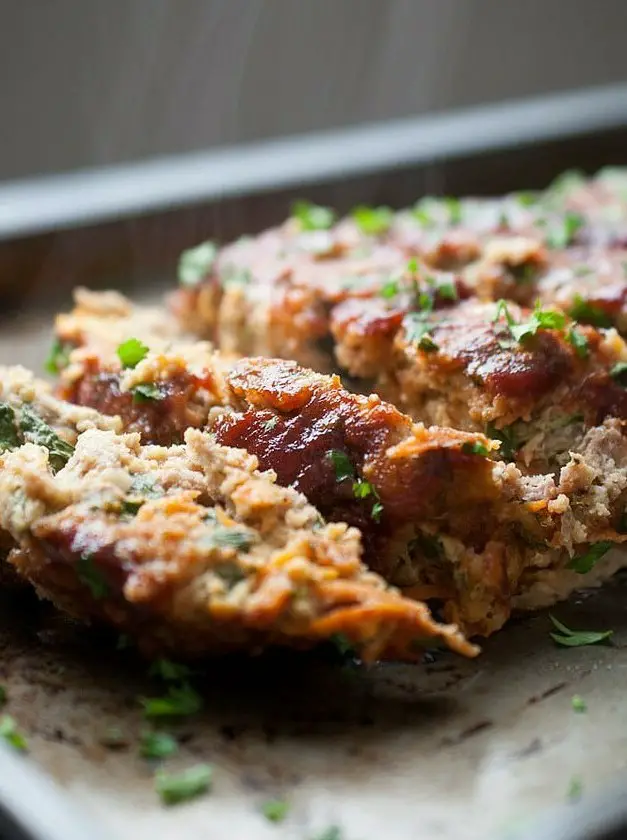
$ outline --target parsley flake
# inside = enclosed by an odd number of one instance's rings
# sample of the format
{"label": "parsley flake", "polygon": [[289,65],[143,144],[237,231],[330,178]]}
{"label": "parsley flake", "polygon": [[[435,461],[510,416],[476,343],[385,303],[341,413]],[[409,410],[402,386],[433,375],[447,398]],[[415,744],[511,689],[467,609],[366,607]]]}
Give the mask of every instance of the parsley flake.
{"label": "parsley flake", "polygon": [[387,206],[373,207],[364,206],[363,205],[355,208],[352,212],[352,216],[359,228],[364,234],[375,236],[386,233],[389,229],[393,221],[394,215],[393,211]]}
{"label": "parsley flake", "polygon": [[429,334],[423,335],[418,342],[418,348],[422,351],[427,353],[436,352],[439,350],[438,346]]}
{"label": "parsley flake", "polygon": [[69,363],[69,356],[74,347],[72,343],[62,342],[57,336],[53,341],[49,354],[44,364],[45,371],[53,375],[60,373]]}
{"label": "parsley flake", "polygon": [[21,410],[20,427],[26,439],[47,449],[49,453],[49,463],[52,471],[56,472],[66,465],[75,448],[58,436],[51,427],[42,420],[28,405],[24,405]]}
{"label": "parsley flake", "polygon": [[178,742],[173,736],[164,732],[144,731],[141,735],[139,751],[141,756],[148,759],[164,759],[174,754],[178,748]]}
{"label": "parsley flake", "polygon": [[[428,340],[421,349],[428,351],[437,350],[437,346],[431,337],[430,334],[433,327],[430,323],[426,322],[424,313],[410,313],[403,319],[403,325],[405,330],[407,343],[420,345],[427,336]],[[429,347],[429,341],[433,346]]]}
{"label": "parsley flake", "polygon": [[548,233],[546,239],[548,246],[553,249],[562,249],[567,248],[572,243],[580,229],[584,226],[585,222],[584,218],[580,214],[570,211],[568,211],[561,220],[554,225]]}
{"label": "parsley flake", "polygon": [[275,823],[282,822],[286,817],[289,811],[289,804],[283,800],[269,800],[262,804],[261,810],[264,817],[269,821]]}
{"label": "parsley flake", "polygon": [[627,362],[618,362],[612,366],[609,372],[611,377],[619,383],[625,387],[627,387]]}
{"label": "parsley flake", "polygon": [[328,207],[317,205],[304,200],[299,200],[292,205],[292,217],[298,221],[302,231],[328,230],[333,224],[336,217],[335,211]]}
{"label": "parsley flake", "polygon": [[128,340],[119,345],[116,352],[122,364],[123,368],[134,368],[145,358],[149,351],[148,347],[139,340],[135,338],[129,338]]}
{"label": "parsley flake", "polygon": [[19,447],[20,441],[16,426],[16,417],[13,409],[8,403],[2,402],[0,404],[0,453],[13,450]]}
{"label": "parsley flake", "polygon": [[446,300],[451,300],[453,301],[458,299],[458,294],[456,286],[453,282],[446,282],[438,285],[437,288],[437,294],[442,298]]}
{"label": "parsley flake", "polygon": [[570,307],[568,313],[573,319],[583,323],[587,323],[597,327],[607,328],[612,326],[612,318],[600,307],[584,299],[580,294],[576,294]]}
{"label": "parsley flake", "polygon": [[506,460],[510,461],[515,459],[516,453],[520,445],[513,425],[508,426],[498,429],[491,423],[486,426],[486,435],[491,439],[500,441],[501,444],[499,452]]}
{"label": "parsley flake", "polygon": [[203,699],[189,683],[185,682],[180,685],[174,685],[170,686],[166,695],[158,698],[142,698],[141,702],[144,709],[144,716],[149,719],[180,717],[192,715],[200,711],[203,706]]}
{"label": "parsley flake", "polygon": [[133,400],[134,403],[141,403],[160,400],[164,397],[156,383],[140,383],[132,388]]}
{"label": "parsley flake", "polygon": [[521,323],[516,322],[510,312],[506,301],[501,299],[498,303],[493,321],[497,322],[503,314],[511,335],[517,342],[522,343],[528,338],[535,335],[539,329],[553,329],[560,330],[564,329],[566,322],[566,317],[563,313],[549,309],[542,309],[538,300],[529,319]]}
{"label": "parsley flake", "polygon": [[14,718],[8,715],[3,715],[0,719],[0,736],[10,745],[15,749],[24,753],[28,748],[27,740],[24,735],[19,732]]}
{"label": "parsley flake", "polygon": [[582,697],[578,695],[574,695],[571,700],[572,709],[578,713],[585,713],[587,710],[587,705],[585,701]]}
{"label": "parsley flake", "polygon": [[361,499],[366,498],[377,493],[373,485],[369,482],[359,478],[353,485],[353,493],[356,499]]}
{"label": "parsley flake", "polygon": [[487,457],[490,455],[490,450],[482,443],[478,441],[471,442],[466,442],[462,444],[461,451],[462,453]]}
{"label": "parsley flake", "polygon": [[314,838],[311,840],[342,840],[342,834],[341,830],[339,826],[333,825],[324,830]]}
{"label": "parsley flake", "polygon": [[448,220],[451,225],[456,225],[461,224],[463,215],[463,209],[461,201],[459,199],[452,197],[443,197],[442,202],[448,214]]}
{"label": "parsley flake", "polygon": [[613,630],[605,631],[577,631],[571,630],[561,623],[554,616],[548,615],[551,621],[559,633],[550,633],[551,638],[560,646],[571,647],[576,647],[593,645],[609,639],[613,634]]}
{"label": "parsley flake", "polygon": [[390,299],[398,295],[400,290],[400,286],[398,280],[394,279],[390,279],[382,286],[379,293],[382,298],[386,299]]}
{"label": "parsley flake", "polygon": [[252,545],[255,540],[255,536],[252,532],[229,526],[217,525],[213,529],[210,534],[202,538],[202,543],[204,547],[212,549],[219,548],[247,551]]}
{"label": "parsley flake", "polygon": [[589,347],[588,340],[585,335],[578,330],[573,326],[571,326],[566,335],[566,341],[573,346],[577,355],[581,358],[587,358],[589,355]]}
{"label": "parsley flake", "polygon": [[207,764],[198,764],[179,773],[168,773],[164,771],[158,771],[155,775],[155,790],[164,804],[173,805],[196,797],[210,790],[213,774],[213,768]]}
{"label": "parsley flake", "polygon": [[384,509],[382,502],[375,502],[372,508],[371,513],[371,518],[377,523],[379,523]]}
{"label": "parsley flake", "polygon": [[582,797],[583,793],[583,784],[581,778],[577,776],[573,776],[570,780],[567,792],[567,798],[572,801],[577,801]]}
{"label": "parsley flake", "polygon": [[278,418],[276,415],[264,422],[263,427],[264,431],[270,431],[275,428],[278,423]]}
{"label": "parsley flake", "polygon": [[109,593],[109,587],[100,569],[94,565],[93,558],[89,555],[82,555],[76,563],[76,570],[78,578],[88,587],[93,598],[97,600],[105,598]]}
{"label": "parsley flake", "polygon": [[190,249],[183,251],[179,259],[178,268],[178,278],[180,285],[190,288],[197,286],[200,282],[206,278],[212,268],[219,250],[213,241],[207,241],[199,245]]}
{"label": "parsley flake", "polygon": [[348,478],[353,478],[355,473],[353,465],[347,453],[341,450],[330,450],[326,453],[332,463],[335,471],[336,480],[340,482]]}
{"label": "parsley flake", "polygon": [[592,570],[596,564],[612,547],[613,543],[609,541],[601,541],[592,545],[588,551],[584,554],[573,558],[568,565],[568,568],[573,570],[580,574],[585,574]]}

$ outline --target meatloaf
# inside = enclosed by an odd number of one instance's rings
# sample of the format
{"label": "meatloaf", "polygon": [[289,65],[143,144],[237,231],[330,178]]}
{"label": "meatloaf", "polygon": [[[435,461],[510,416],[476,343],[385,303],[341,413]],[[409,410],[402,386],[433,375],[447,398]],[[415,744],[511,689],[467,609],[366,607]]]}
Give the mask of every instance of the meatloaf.
{"label": "meatloaf", "polygon": [[13,437],[0,458],[0,524],[19,545],[9,558],[17,571],[63,610],[79,619],[105,622],[131,635],[148,655],[172,654],[179,658],[240,649],[255,651],[272,644],[306,647],[339,634],[365,658],[416,659],[422,648],[443,641],[461,654],[472,655],[477,652],[454,627],[436,623],[425,605],[403,597],[362,564],[359,532],[341,523],[326,524],[301,493],[277,485],[272,474],[259,472],[256,459],[242,451],[219,445],[209,434],[189,429],[184,444],[170,447],[141,446],[138,435],[92,429],[81,433],[61,465],[49,443],[22,440],[20,419],[28,407],[14,404],[4,432],[13,423]]}

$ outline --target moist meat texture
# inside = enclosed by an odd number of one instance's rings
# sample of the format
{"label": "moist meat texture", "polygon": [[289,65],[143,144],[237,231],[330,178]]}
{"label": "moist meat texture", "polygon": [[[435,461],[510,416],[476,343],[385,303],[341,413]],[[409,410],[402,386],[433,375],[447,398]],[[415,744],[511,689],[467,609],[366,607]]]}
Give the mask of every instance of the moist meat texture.
{"label": "moist meat texture", "polygon": [[0,522],[20,546],[10,557],[19,574],[31,581],[42,595],[76,618],[105,621],[133,635],[149,656],[165,651],[189,657],[238,649],[253,651],[272,644],[306,647],[341,632],[367,658],[416,658],[422,646],[443,641],[467,656],[476,652],[453,627],[435,624],[426,605],[404,598],[361,564],[359,532],[340,523],[325,525],[317,511],[298,492],[277,486],[271,473],[258,473],[256,459],[244,452],[218,445],[209,435],[189,429],[184,444],[172,447],[140,446],[139,436],[91,430],[81,434],[65,466],[55,471],[48,448],[25,442],[3,453],[0,474]]}
{"label": "moist meat texture", "polygon": [[[89,428],[121,430],[120,418],[104,416],[91,409],[73,405],[54,397],[48,384],[36,378],[23,367],[0,367],[0,452],[4,452],[19,442],[29,441],[47,446],[50,452],[51,466],[58,468],[65,463],[80,432]],[[0,579],[3,586],[17,584],[20,580],[14,573],[12,567],[4,562],[9,554],[16,546],[9,532],[0,529]]]}
{"label": "moist meat texture", "polygon": [[[275,471],[279,483],[304,493],[326,519],[350,523],[362,532],[367,565],[420,599],[441,603],[446,618],[462,625],[469,633],[488,634],[500,628],[529,586],[540,592],[544,578],[550,576],[556,598],[591,579],[569,570],[568,565],[598,542],[621,542],[620,524],[627,480],[627,460],[620,421],[610,420],[581,432],[577,449],[568,450],[559,469],[534,472],[494,460],[500,444],[480,434],[418,424],[375,395],[366,397],[346,392],[338,378],[321,375],[282,360],[250,359],[226,366],[217,355],[206,355],[207,375],[214,384],[215,404],[206,404],[204,421],[220,444],[244,449],[256,456],[262,468]],[[167,388],[168,354],[150,354],[128,374],[146,381],[143,365]],[[147,408],[143,430],[149,439],[158,439],[161,428]],[[93,391],[92,405],[106,411],[109,404],[100,391]],[[126,417],[130,425],[138,421],[135,413]],[[542,597],[545,602],[550,586],[545,584]],[[532,606],[532,596],[522,600]]]}

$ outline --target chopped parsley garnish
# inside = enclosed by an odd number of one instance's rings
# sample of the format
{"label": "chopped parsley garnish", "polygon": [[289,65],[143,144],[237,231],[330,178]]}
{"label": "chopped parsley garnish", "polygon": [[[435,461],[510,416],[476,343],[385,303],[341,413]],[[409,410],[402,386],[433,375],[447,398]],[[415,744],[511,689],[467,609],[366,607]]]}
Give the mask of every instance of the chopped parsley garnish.
{"label": "chopped parsley garnish", "polygon": [[54,338],[49,354],[44,364],[45,372],[55,375],[61,372],[69,364],[69,356],[74,347],[71,343],[62,342],[59,338]]}
{"label": "chopped parsley garnish", "polygon": [[59,437],[28,405],[24,405],[21,410],[20,427],[26,439],[47,449],[49,453],[49,461],[51,469],[55,472],[61,469],[67,462],[75,450],[71,445]]}
{"label": "chopped parsley garnish", "polygon": [[566,324],[566,316],[562,313],[555,310],[542,309],[538,300],[529,319],[520,323],[516,322],[510,312],[506,301],[501,299],[498,303],[493,321],[498,321],[500,317],[504,316],[510,333],[515,340],[522,343],[528,338],[536,334],[539,329],[550,329],[563,330]]}
{"label": "chopped parsley garnish", "polygon": [[372,495],[376,495],[376,490],[370,482],[360,479],[353,483],[353,493],[356,499],[362,499]]}
{"label": "chopped parsley garnish", "polygon": [[120,509],[120,513],[124,516],[128,517],[132,517],[136,515],[141,507],[145,503],[144,500],[130,500],[126,499],[121,502]]}
{"label": "chopped parsley garnish", "polygon": [[581,358],[586,358],[589,354],[589,346],[587,337],[573,326],[571,326],[566,334],[566,341],[573,346],[577,355]]}
{"label": "chopped parsley garnish", "polygon": [[28,749],[27,739],[20,733],[14,718],[8,715],[3,715],[0,719],[0,736],[10,745],[15,749],[23,752]]}
{"label": "chopped parsley garnish", "polygon": [[501,441],[501,446],[499,452],[505,459],[509,461],[514,460],[517,451],[521,443],[517,439],[513,424],[500,429],[496,428],[493,423],[487,425],[486,430],[486,434],[489,438]]}
{"label": "chopped parsley garnish", "polygon": [[[357,478],[353,483],[352,487],[354,498],[359,499],[364,499],[372,496],[376,501],[373,506],[371,512],[371,517],[375,522],[379,522],[383,510],[383,506],[380,501],[378,492],[373,484],[361,478]],[[341,482],[347,479],[355,479],[355,469],[348,455],[344,452],[340,450],[328,450],[327,455],[333,463],[337,482]]]}
{"label": "chopped parsley garnish", "polygon": [[597,327],[607,328],[612,326],[612,319],[602,308],[591,303],[585,300],[581,295],[576,294],[568,313],[573,319],[583,323],[587,323]]}
{"label": "chopped parsley garnish", "polygon": [[384,509],[382,502],[375,502],[372,508],[371,512],[371,516],[373,520],[377,523],[379,523]]}
{"label": "chopped parsley garnish", "polygon": [[462,223],[462,204],[459,199],[452,197],[443,197],[442,202],[448,213],[448,220],[450,224],[455,225]]}
{"label": "chopped parsley garnish", "polygon": [[334,825],[327,828],[317,835],[311,840],[342,840],[342,833],[339,827]]}
{"label": "chopped parsley garnish", "polygon": [[116,352],[122,364],[123,368],[134,368],[145,358],[149,351],[149,348],[136,338],[131,338],[119,345]]}
{"label": "chopped parsley garnish", "polygon": [[220,282],[223,287],[240,285],[246,285],[250,284],[253,278],[250,269],[230,263],[226,263],[220,270]]}
{"label": "chopped parsley garnish", "polygon": [[580,574],[585,574],[592,570],[596,564],[612,547],[613,543],[609,541],[601,541],[592,545],[588,551],[584,554],[573,558],[568,565],[568,568],[573,570]]}
{"label": "chopped parsley garnish", "polygon": [[355,652],[352,644],[348,638],[342,633],[336,633],[330,636],[330,640],[334,645],[339,653],[343,656],[354,656]]}
{"label": "chopped parsley garnish", "polygon": [[218,250],[216,244],[211,241],[207,241],[197,246],[184,251],[179,258],[178,269],[178,277],[179,283],[183,286],[191,288],[195,287],[204,279],[205,279],[212,268],[216,258]]}
{"label": "chopped parsley garnish", "polygon": [[164,397],[156,383],[141,383],[132,387],[133,401],[135,403],[141,403],[160,400]]}
{"label": "chopped parsley garnish", "polygon": [[212,567],[212,572],[218,576],[228,587],[229,589],[233,587],[238,583],[247,578],[246,573],[238,566],[234,563],[222,563]]}
{"label": "chopped parsley garnish", "polygon": [[429,334],[424,334],[418,342],[418,348],[422,351],[427,353],[436,352],[439,350],[438,346]]}
{"label": "chopped parsley garnish", "polygon": [[519,192],[515,193],[513,197],[518,204],[523,207],[529,207],[535,205],[538,201],[539,198],[537,193],[529,192]]}
{"label": "chopped parsley garnish", "polygon": [[158,771],[155,775],[155,790],[164,804],[173,805],[196,797],[208,791],[211,785],[213,773],[213,768],[207,764],[199,764],[177,773],[168,773],[164,771]]}
{"label": "chopped parsley garnish", "polygon": [[380,292],[380,296],[386,299],[391,299],[399,294],[400,288],[399,281],[396,279],[390,279],[381,287]]}
{"label": "chopped parsley garnish", "polygon": [[410,313],[405,316],[403,323],[406,335],[406,340],[410,343],[415,343],[423,350],[427,352],[433,352],[438,349],[430,334],[434,326],[425,320],[425,313],[419,312],[417,313]]}
{"label": "chopped parsley garnish", "polygon": [[160,659],[153,662],[149,669],[149,676],[158,677],[166,682],[175,682],[187,680],[191,675],[191,671],[189,667],[183,664],[172,661],[168,659]]}
{"label": "chopped parsley garnish", "polygon": [[613,634],[613,630],[605,631],[577,631],[571,630],[557,620],[554,616],[550,615],[549,618],[559,633],[550,633],[551,638],[560,646],[571,647],[576,647],[593,645],[609,639]]}
{"label": "chopped parsley garnish", "polygon": [[13,409],[8,403],[2,402],[0,404],[0,452],[9,451],[19,447],[20,442],[16,426],[16,417]]}
{"label": "chopped parsley garnish", "polygon": [[446,300],[458,300],[458,295],[457,288],[453,282],[446,282],[438,285],[436,290],[438,295],[442,298]]}
{"label": "chopped parsley garnish", "polygon": [[394,216],[393,210],[386,206],[374,207],[362,206],[358,206],[352,212],[352,216],[359,228],[364,234],[376,236],[384,233],[388,231],[392,223]]}
{"label": "chopped parsley garnish", "polygon": [[335,211],[328,207],[317,205],[304,200],[301,200],[294,203],[292,207],[292,217],[298,221],[302,231],[328,230],[333,224],[336,217]]}
{"label": "chopped parsley garnish", "polygon": [[105,598],[109,592],[109,587],[100,569],[94,565],[93,558],[88,555],[82,555],[78,560],[76,564],[76,570],[78,578],[88,587],[93,598],[99,600]]}
{"label": "chopped parsley garnish", "polygon": [[202,697],[198,693],[189,683],[184,682],[180,685],[174,685],[170,686],[166,695],[158,698],[142,698],[141,702],[144,708],[144,714],[147,719],[179,717],[193,715],[202,709],[203,703]]}
{"label": "chopped parsley garnish", "polygon": [[462,453],[467,454],[477,455],[481,456],[486,457],[490,455],[490,450],[483,443],[476,441],[472,442],[466,442],[462,445],[461,449]]}
{"label": "chopped parsley garnish", "polygon": [[573,776],[570,780],[567,792],[567,796],[569,800],[574,801],[578,800],[582,797],[583,791],[583,784],[581,778],[577,776]]}
{"label": "chopped parsley garnish", "polygon": [[270,431],[275,428],[278,423],[278,416],[274,416],[264,422],[263,427],[264,431]]}
{"label": "chopped parsley garnish", "polygon": [[428,559],[436,560],[442,557],[443,553],[443,549],[441,541],[436,537],[422,533],[418,533],[408,544],[407,548],[410,558],[414,558],[417,555],[423,555]]}
{"label": "chopped parsley garnish", "polygon": [[627,387],[627,362],[619,362],[614,364],[610,370],[610,376],[614,379],[620,384]]}
{"label": "chopped parsley garnish", "polygon": [[551,249],[563,249],[568,247],[573,241],[579,230],[584,226],[585,222],[584,218],[579,214],[569,210],[549,231],[546,238],[547,244]]}
{"label": "chopped parsley garnish", "polygon": [[374,521],[378,523],[382,514],[384,509],[377,490],[373,484],[363,479],[359,479],[353,483],[353,494],[356,499],[363,499],[372,496],[377,500],[373,506],[371,512],[371,516]]}
{"label": "chopped parsley garnish", "polygon": [[163,496],[163,491],[156,485],[156,481],[154,477],[148,474],[138,474],[133,477],[128,491],[129,495],[143,496],[154,499]]}
{"label": "chopped parsley garnish", "polygon": [[255,540],[255,536],[252,532],[233,527],[221,525],[216,525],[213,529],[210,534],[202,538],[203,546],[209,548],[221,548],[247,551],[252,545]]}
{"label": "chopped parsley garnish", "polygon": [[417,274],[418,270],[418,261],[416,257],[411,257],[408,262],[406,269],[409,274],[413,275]]}
{"label": "chopped parsley garnish", "polygon": [[178,748],[178,742],[174,737],[164,732],[146,731],[141,734],[140,747],[140,755],[145,758],[150,759],[161,759],[166,758],[174,754]]}
{"label": "chopped parsley garnish", "polygon": [[289,811],[289,804],[283,800],[269,800],[264,803],[263,804],[261,809],[264,816],[268,821],[275,823],[282,822],[286,817]]}
{"label": "chopped parsley garnish", "polygon": [[353,478],[355,473],[354,467],[348,455],[343,450],[330,450],[326,453],[333,465],[335,472],[336,480],[339,482],[349,478]]}
{"label": "chopped parsley garnish", "polygon": [[580,713],[585,713],[587,710],[587,705],[585,701],[582,697],[578,695],[573,695],[571,702],[572,708],[575,712]]}

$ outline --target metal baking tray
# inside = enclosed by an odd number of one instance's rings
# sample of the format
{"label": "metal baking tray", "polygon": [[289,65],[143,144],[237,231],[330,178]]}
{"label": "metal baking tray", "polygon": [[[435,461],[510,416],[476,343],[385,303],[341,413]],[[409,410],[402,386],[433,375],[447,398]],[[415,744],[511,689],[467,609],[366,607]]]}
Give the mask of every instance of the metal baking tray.
{"label": "metal baking tray", "polygon": [[[175,770],[203,760],[214,765],[214,785],[210,794],[175,808],[163,807],[153,789],[153,768],[138,756],[137,741],[143,726],[139,698],[157,691],[142,662],[105,635],[75,627],[29,593],[0,592],[0,681],[8,693],[7,707],[29,739],[29,755],[17,755],[0,745],[0,839],[5,840],[111,840],[193,838],[200,840],[311,840],[331,826],[338,826],[342,840],[496,838],[516,840],[609,840],[627,835],[627,709],[623,698],[627,675],[627,575],[619,576],[602,589],[581,593],[552,611],[570,627],[614,630],[612,645],[573,649],[555,647],[547,612],[516,619],[487,643],[480,659],[466,662],[446,652],[428,656],[422,665],[387,664],[367,667],[327,651],[228,658],[206,663],[196,678],[207,703],[199,716],[176,725],[182,749],[167,765]],[[206,236],[228,237],[261,229],[284,216],[294,194],[345,207],[360,201],[401,205],[426,192],[494,192],[541,185],[562,170],[576,164],[591,171],[607,163],[627,164],[627,98],[623,89],[608,122],[606,100],[603,120],[586,119],[543,134],[540,120],[548,106],[544,101],[522,143],[507,138],[515,117],[497,114],[507,132],[495,133],[478,148],[461,148],[456,137],[467,134],[457,122],[448,141],[412,160],[390,133],[386,161],[373,155],[360,169],[345,166],[294,169],[274,185],[239,179],[203,196],[198,191],[134,207],[95,204],[74,219],[60,199],[69,181],[39,185],[48,214],[26,210],[37,205],[37,183],[0,188],[0,208],[22,206],[22,227],[7,225],[0,233],[1,363],[21,363],[40,372],[50,338],[51,306],[67,306],[72,285],[113,286],[150,300],[171,280],[178,250]],[[269,823],[259,811],[270,798],[286,799],[290,813],[281,825]],[[122,742],[114,749],[106,744],[111,726],[119,730]],[[573,694],[585,698],[586,713],[573,710]]]}

